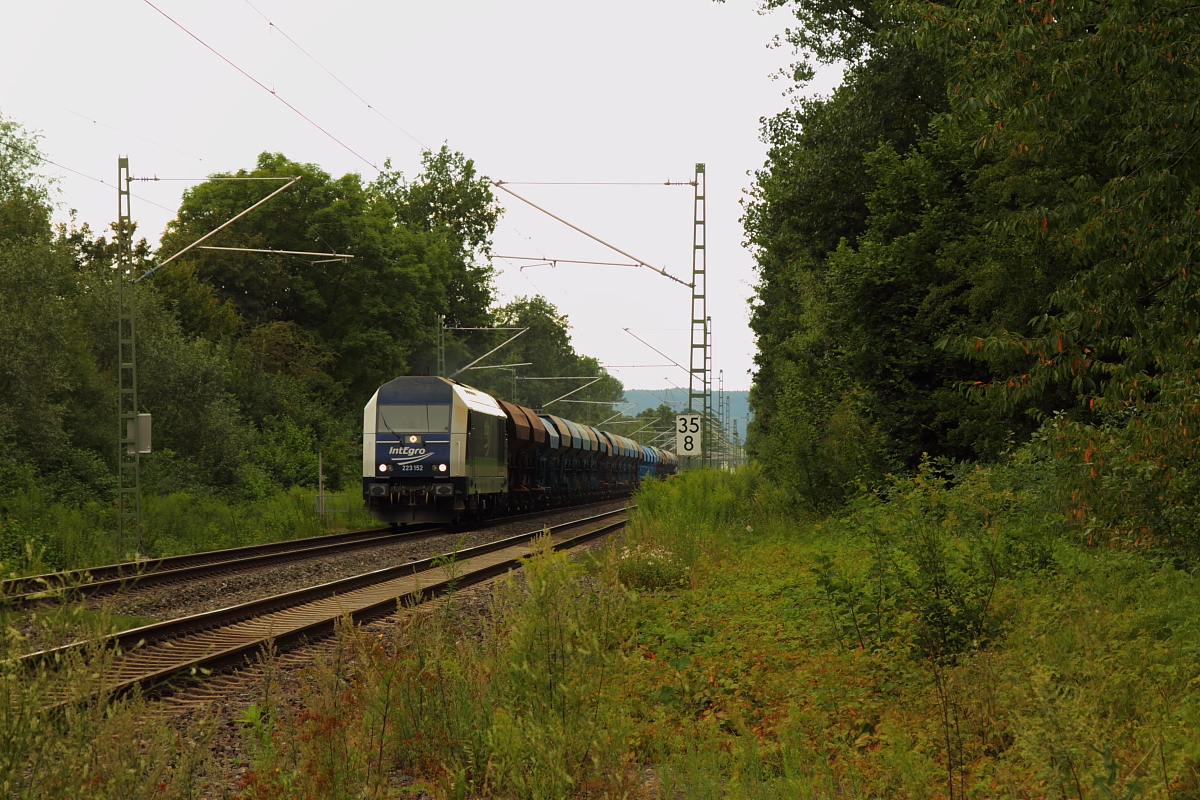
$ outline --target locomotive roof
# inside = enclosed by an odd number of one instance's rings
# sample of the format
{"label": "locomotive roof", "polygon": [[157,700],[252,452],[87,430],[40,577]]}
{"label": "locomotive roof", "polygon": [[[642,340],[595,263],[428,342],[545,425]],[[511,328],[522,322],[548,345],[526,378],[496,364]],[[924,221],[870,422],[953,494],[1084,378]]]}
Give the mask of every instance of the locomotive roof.
{"label": "locomotive roof", "polygon": [[379,404],[396,405],[421,404],[447,404],[452,402],[454,382],[441,377],[425,376],[400,376],[381,386],[378,391],[378,400]]}

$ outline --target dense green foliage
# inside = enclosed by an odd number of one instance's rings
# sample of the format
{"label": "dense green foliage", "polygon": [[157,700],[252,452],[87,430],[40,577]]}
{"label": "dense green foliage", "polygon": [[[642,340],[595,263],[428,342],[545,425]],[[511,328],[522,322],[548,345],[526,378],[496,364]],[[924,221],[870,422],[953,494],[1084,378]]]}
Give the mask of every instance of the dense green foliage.
{"label": "dense green foliage", "polygon": [[859,500],[841,516],[808,520],[771,513],[779,507],[777,490],[750,472],[730,477],[693,475],[652,488],[640,498],[641,524],[652,528],[657,546],[685,551],[700,544],[706,555],[688,589],[641,596],[636,642],[643,668],[629,677],[629,693],[644,699],[634,740],[651,760],[661,795],[695,798],[873,797],[906,798],[1081,798],[1190,797],[1200,789],[1197,743],[1200,705],[1192,678],[1200,668],[1194,643],[1199,596],[1194,575],[1154,565],[1137,555],[1083,548],[1065,532],[1046,481],[1048,464],[1025,451],[1013,463],[970,470],[952,480],[927,467]]}
{"label": "dense green foliage", "polygon": [[1195,516],[1191,461],[1197,429],[1193,344],[1196,295],[1187,271],[1200,208],[1194,99],[1197,10],[1177,3],[1002,2],[987,0],[938,6],[907,0],[871,3],[794,1],[767,4],[792,9],[805,26],[790,38],[818,61],[845,60],[846,80],[830,97],[799,102],[763,127],[770,151],[744,216],[761,275],[753,322],[760,344],[750,448],[800,501],[815,508],[843,502],[857,480],[876,481],[888,470],[915,468],[923,455],[989,462],[1033,434],[1065,462],[1057,483],[1080,516],[1126,532],[1122,535],[1179,546]]}
{"label": "dense green foliage", "polygon": [[[744,214],[761,277],[752,322],[760,343],[750,444],[759,462],[732,474],[702,470],[644,486],[621,542],[577,561],[545,550],[531,559],[525,580],[505,580],[483,616],[457,596],[370,633],[345,626],[329,656],[293,679],[297,702],[282,702],[272,658],[264,657],[264,692],[240,717],[251,767],[233,790],[247,797],[623,797],[1200,798],[1200,602],[1195,567],[1200,544],[1198,297],[1189,263],[1200,215],[1195,49],[1200,8],[1171,0],[965,0],[941,6],[915,0],[765,0],[766,9],[790,9],[800,25],[784,37],[804,55],[790,77],[802,85],[815,63],[845,62],[847,79],[830,97],[800,101],[763,127],[771,151]],[[264,154],[254,175],[304,174],[284,212],[231,231],[222,245],[349,252],[357,258],[331,267],[292,259],[193,254],[142,296],[146,397],[167,447],[148,462],[148,526],[159,550],[246,541],[246,529],[311,528],[307,495],[271,488],[312,481],[313,452],[352,453],[357,396],[393,373],[431,368],[434,325],[528,327],[500,361],[533,363],[525,377],[604,374],[570,345],[566,319],[540,297],[492,308],[485,254],[498,210],[470,162],[443,149],[412,183],[389,171],[372,185]],[[66,562],[107,524],[112,359],[110,243],[86,230],[53,230],[26,132],[0,121],[0,438],[10,455],[0,462],[0,561],[32,570],[48,555]],[[51,688],[46,675],[17,676],[8,657],[0,782],[15,796],[176,796],[216,795],[203,724],[186,736],[138,723],[139,703],[81,703],[59,719],[37,714]],[[175,247],[269,190],[255,184],[210,182],[190,193],[166,240]],[[525,404],[544,403],[572,389],[572,381],[521,382],[502,370],[478,370],[470,382]],[[453,372],[512,334],[453,332],[447,356]],[[608,377],[571,399],[614,401],[621,386]],[[84,688],[101,654],[63,667]],[[621,423],[669,426],[667,405]],[[599,407],[551,407],[585,420]]]}
{"label": "dense green foliage", "polygon": [[[146,498],[146,539],[155,555],[300,534],[316,523],[310,515],[287,532],[274,522],[292,487],[316,487],[321,453],[328,488],[354,491],[359,475],[362,407],[377,386],[399,375],[433,373],[439,320],[451,328],[518,326],[531,330],[481,365],[533,361],[529,376],[594,375],[603,379],[572,396],[576,400],[621,400],[622,385],[571,345],[567,319],[542,297],[518,298],[499,308],[494,303],[489,241],[501,210],[471,160],[445,148],[425,154],[422,172],[411,179],[387,167],[371,184],[352,173],[336,179],[315,165],[296,163],[277,153],[262,153],[254,169],[216,176],[188,190],[155,253],[141,240],[133,249],[135,275],[174,254],[279,187],[278,177],[301,177],[298,184],[203,243],[205,247],[346,254],[345,259],[193,248],[137,286],[139,410],[154,414],[153,453],[142,458],[142,483]],[[38,176],[37,138],[14,122],[0,118],[0,447],[0,559],[6,571],[91,564],[116,558],[104,529],[116,526],[111,510],[116,480],[116,243],[84,226],[52,224],[53,193]],[[230,533],[223,522],[204,535],[206,511],[184,530],[159,530],[156,510],[184,500],[211,506],[227,519],[253,521],[254,530]],[[499,331],[449,331],[446,362],[451,373],[504,341]],[[581,386],[580,381],[531,381],[517,385],[516,398],[531,405],[551,400]],[[479,369],[457,377],[507,398],[514,395],[507,372]],[[606,405],[560,405],[552,409],[572,418],[599,420]]]}

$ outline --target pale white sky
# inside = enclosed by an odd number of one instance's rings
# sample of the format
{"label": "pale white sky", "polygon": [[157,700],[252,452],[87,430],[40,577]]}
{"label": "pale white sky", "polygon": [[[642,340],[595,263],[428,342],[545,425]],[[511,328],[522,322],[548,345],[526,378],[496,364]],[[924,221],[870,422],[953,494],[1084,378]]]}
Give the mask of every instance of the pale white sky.
{"label": "pale white sky", "polygon": [[[109,187],[48,166],[45,172],[59,176],[62,206],[99,231],[116,217],[115,177],[117,155],[128,155],[135,176],[202,177],[212,171],[252,167],[259,151],[279,151],[338,175],[356,171],[369,181],[387,156],[409,175],[418,171],[421,147],[446,143],[474,159],[485,176],[508,181],[687,181],[697,161],[707,164],[709,305],[714,331],[714,369],[724,369],[726,389],[748,389],[754,344],[746,321],[754,277],[751,254],[743,247],[739,200],[765,156],[758,121],[786,107],[785,83],[769,77],[793,59],[789,51],[766,46],[790,21],[786,14],[758,15],[755,0],[614,0],[600,5],[544,0],[351,1],[338,3],[226,0],[154,0],[155,5],[339,139],[361,159],[305,121],[141,0],[44,0],[6,8],[6,36],[0,52],[0,113],[42,133],[44,152],[60,164],[106,181]],[[540,292],[570,317],[576,348],[607,363],[628,388],[663,388],[688,377],[675,367],[617,367],[668,363],[621,329],[628,328],[686,366],[690,291],[648,270],[564,264],[517,269],[521,262],[497,260],[500,300]],[[686,280],[690,274],[692,191],[690,187],[512,186],[515,191],[609,242]],[[625,259],[501,192],[505,213],[494,240],[498,254],[604,261]],[[132,209],[142,234],[156,242],[187,183],[136,183]],[[370,110],[271,27],[256,8],[391,121]],[[821,75],[812,90],[827,93],[841,76],[834,68]]]}

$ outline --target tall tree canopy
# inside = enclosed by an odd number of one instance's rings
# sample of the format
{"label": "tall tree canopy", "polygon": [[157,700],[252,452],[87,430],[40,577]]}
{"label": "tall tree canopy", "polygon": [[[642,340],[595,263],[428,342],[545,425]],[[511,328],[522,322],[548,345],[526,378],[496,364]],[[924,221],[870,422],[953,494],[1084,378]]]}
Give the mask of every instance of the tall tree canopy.
{"label": "tall tree canopy", "polygon": [[502,210],[496,201],[488,180],[478,175],[473,161],[443,145],[437,152],[424,152],[422,171],[416,180],[408,181],[402,174],[391,169],[389,161],[372,186],[372,190],[390,202],[397,222],[411,229],[424,231],[445,242],[450,249],[453,266],[445,286],[446,319],[449,325],[478,326],[485,321],[487,308],[492,299],[491,284],[493,269],[487,259],[491,254],[491,238]]}
{"label": "tall tree canopy", "polygon": [[1200,360],[1195,352],[1200,301],[1191,262],[1200,234],[1200,134],[1195,97],[1200,84],[1200,8],[1177,0],[1101,3],[1043,1],[1015,5],[981,2],[943,7],[903,3],[904,36],[924,52],[947,63],[955,118],[981,119],[973,145],[1011,170],[1036,178],[1038,191],[1027,205],[995,222],[1004,235],[1037,243],[1069,266],[1069,274],[1043,302],[1031,328],[998,326],[977,336],[948,339],[948,349],[995,364],[1026,357],[1030,369],[981,384],[981,395],[1010,407],[1067,391],[1073,400],[1046,430],[1047,440],[1062,465],[1068,499],[1089,515],[1135,539],[1172,545],[1195,544],[1198,478],[1195,461],[1200,425]]}
{"label": "tall tree canopy", "polygon": [[[143,487],[150,492],[214,492],[242,499],[260,498],[277,488],[316,483],[317,453],[322,451],[329,486],[358,472],[362,406],[378,386],[399,375],[432,370],[438,322],[453,328],[485,328],[449,333],[451,369],[459,368],[504,341],[496,326],[529,328],[517,342],[480,365],[533,361],[520,377],[599,376],[594,383],[552,409],[576,420],[600,420],[622,396],[621,383],[573,347],[567,318],[542,297],[522,298],[494,306],[489,241],[501,210],[471,161],[445,147],[425,155],[421,172],[409,178],[389,168],[370,184],[353,173],[336,179],[318,166],[263,152],[253,169],[213,177],[186,192],[156,254],[142,240],[134,246],[135,273],[174,254],[280,187],[280,180],[228,180],[224,178],[301,178],[297,184],[203,243],[207,247],[239,249],[192,249],[136,286],[140,410],[154,413],[154,453],[143,461]],[[37,136],[0,117],[0,445],[0,501],[17,486],[41,486],[73,501],[112,498],[116,449],[115,243],[83,227],[51,225],[51,187],[39,179]],[[578,380],[519,380],[499,369],[459,374],[459,379],[528,405],[542,405],[582,385]],[[308,257],[267,251],[287,250],[330,254]]]}
{"label": "tall tree canopy", "polygon": [[[351,404],[390,378],[407,371],[412,353],[430,347],[439,315],[466,321],[485,320],[492,295],[490,268],[474,265],[476,253],[485,249],[498,213],[485,181],[477,177],[470,162],[445,150],[426,157],[427,172],[410,182],[389,171],[368,186],[354,173],[335,179],[315,165],[296,163],[279,154],[263,153],[253,171],[240,171],[235,177],[301,177],[298,184],[207,241],[205,246],[329,253],[326,257],[194,249],[161,272],[155,283],[178,312],[186,331],[218,340],[231,336],[262,352],[282,347],[327,361],[326,371]],[[277,183],[262,181],[223,181],[218,176],[186,193],[177,218],[169,225],[160,251],[164,259],[279,187]]]}
{"label": "tall tree canopy", "polygon": [[[216,491],[253,499],[276,487],[316,482],[316,452],[325,451],[327,475],[335,482],[356,464],[362,405],[377,386],[406,371],[432,349],[438,318],[489,324],[493,314],[489,242],[499,211],[486,182],[464,156],[445,149],[425,156],[424,171],[410,179],[389,170],[371,185],[353,174],[335,178],[318,167],[264,152],[253,169],[235,173],[240,178],[300,178],[299,183],[205,242],[205,246],[346,254],[344,258],[194,248],[137,286],[141,409],[155,415],[155,453],[143,463],[143,484],[148,491]],[[114,243],[84,227],[52,226],[50,188],[37,177],[37,137],[0,117],[0,377],[0,439],[7,455],[0,463],[0,496],[18,480],[50,479],[75,498],[105,497],[112,491],[116,436]],[[139,272],[190,244],[279,187],[282,182],[213,178],[187,191],[156,255],[141,241],[134,249]]]}
{"label": "tall tree canopy", "polygon": [[[753,323],[759,342],[750,448],[813,506],[838,501],[854,480],[914,465],[925,455],[987,460],[1034,434],[1049,415],[1060,415],[1046,431],[1083,462],[1103,457],[1108,467],[1130,456],[1152,480],[1127,485],[1124,496],[1148,498],[1181,479],[1199,422],[1188,417],[1198,365],[1192,364],[1196,296],[1187,271],[1197,223],[1195,83],[1196,9],[1178,2],[973,2],[936,5],[910,0],[770,0],[767,7],[791,10],[801,24],[786,37],[815,61],[847,60],[846,80],[829,98],[801,101],[763,126],[770,153],[746,207],[747,235],[758,261],[760,279]],[[1112,442],[1113,452],[1100,456],[1100,441]],[[1108,475],[1090,466],[1074,474]]]}

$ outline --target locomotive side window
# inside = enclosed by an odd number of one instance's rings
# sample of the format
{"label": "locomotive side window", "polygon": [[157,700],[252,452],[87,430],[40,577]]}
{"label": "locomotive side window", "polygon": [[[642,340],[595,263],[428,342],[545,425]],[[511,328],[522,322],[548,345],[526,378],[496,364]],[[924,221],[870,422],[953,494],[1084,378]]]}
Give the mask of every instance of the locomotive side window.
{"label": "locomotive side window", "polygon": [[414,405],[378,405],[378,420],[377,431],[382,432],[390,431],[397,434],[406,433],[448,433],[450,428],[450,405],[431,405],[418,404]]}
{"label": "locomotive side window", "polygon": [[471,411],[469,415],[468,428],[469,436],[467,446],[467,457],[479,464],[488,463],[502,463],[506,458],[505,419]]}

